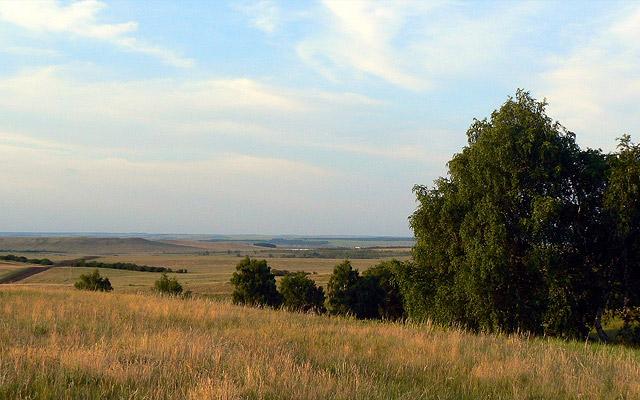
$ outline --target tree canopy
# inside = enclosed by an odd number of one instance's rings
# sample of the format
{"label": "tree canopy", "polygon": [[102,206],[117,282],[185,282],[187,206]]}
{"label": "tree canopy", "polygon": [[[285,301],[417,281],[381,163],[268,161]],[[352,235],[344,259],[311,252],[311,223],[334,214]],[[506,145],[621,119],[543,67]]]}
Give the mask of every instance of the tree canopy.
{"label": "tree canopy", "polygon": [[266,260],[257,260],[246,257],[236,266],[236,271],[231,278],[231,282],[235,287],[232,295],[232,299],[235,304],[241,304],[255,306],[269,306],[276,307],[281,304],[281,297],[277,290],[276,286],[275,277],[267,263]]}
{"label": "tree canopy", "polygon": [[[467,132],[469,144],[448,163],[448,176],[437,179],[433,187],[418,186],[414,188],[419,205],[409,220],[416,237],[413,266],[404,272],[403,288],[410,317],[430,318],[443,323],[453,323],[480,330],[523,331],[571,337],[584,337],[609,305],[617,269],[611,264],[614,257],[611,238],[615,231],[627,237],[623,227],[633,225],[634,212],[628,211],[628,200],[635,195],[629,176],[638,177],[638,170],[632,170],[633,146],[628,138],[621,142],[621,151],[616,155],[606,155],[598,150],[583,150],[576,144],[575,135],[546,115],[546,103],[536,101],[525,91],[518,91],[515,98],[511,98],[487,120],[475,120]],[[626,307],[631,306],[630,295],[621,295],[627,299]],[[632,253],[632,244],[622,246]],[[629,241],[637,244],[637,236]],[[617,229],[611,224],[618,220]]]}

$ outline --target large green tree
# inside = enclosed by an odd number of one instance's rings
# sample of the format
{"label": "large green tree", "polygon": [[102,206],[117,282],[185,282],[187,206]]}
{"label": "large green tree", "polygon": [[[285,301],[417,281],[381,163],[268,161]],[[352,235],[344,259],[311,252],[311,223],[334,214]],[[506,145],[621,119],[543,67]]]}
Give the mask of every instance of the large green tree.
{"label": "large green tree", "polygon": [[613,229],[611,237],[611,252],[608,288],[604,297],[601,309],[609,309],[622,318],[624,324],[620,336],[625,340],[636,342],[640,342],[640,278],[640,145],[632,142],[630,136],[626,135],[619,139],[618,152],[610,157],[610,166],[608,186],[605,197],[606,209],[611,216]]}
{"label": "large green tree", "polygon": [[448,163],[448,177],[437,179],[434,187],[416,186],[415,191],[420,205],[410,219],[417,241],[414,251],[414,265],[404,276],[403,288],[410,316],[463,325],[472,329],[533,332],[567,336],[585,336],[594,320],[601,293],[594,289],[604,271],[602,260],[595,251],[600,242],[603,221],[596,216],[602,203],[606,170],[606,158],[598,151],[581,151],[575,141],[575,135],[547,116],[545,111],[546,103],[534,100],[527,92],[519,91],[488,119],[474,121],[467,133],[468,145]]}

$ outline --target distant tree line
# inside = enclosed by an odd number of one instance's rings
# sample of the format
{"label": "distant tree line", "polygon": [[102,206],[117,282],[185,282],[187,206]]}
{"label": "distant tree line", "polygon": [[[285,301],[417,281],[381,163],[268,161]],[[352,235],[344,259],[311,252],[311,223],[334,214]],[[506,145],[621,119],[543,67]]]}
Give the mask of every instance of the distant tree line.
{"label": "distant tree line", "polygon": [[47,258],[38,259],[36,258],[29,258],[22,256],[18,256],[11,254],[3,256],[0,256],[0,260],[17,262],[34,264],[45,265],[53,265],[54,262]]}
{"label": "distant tree line", "polygon": [[79,260],[72,265],[75,267],[106,268],[123,270],[127,270],[143,272],[151,272],[174,273],[188,273],[187,269],[178,269],[174,270],[170,268],[166,267],[149,266],[145,265],[140,265],[132,263],[125,263],[121,262],[113,263],[108,263],[93,261],[88,262],[84,260]]}

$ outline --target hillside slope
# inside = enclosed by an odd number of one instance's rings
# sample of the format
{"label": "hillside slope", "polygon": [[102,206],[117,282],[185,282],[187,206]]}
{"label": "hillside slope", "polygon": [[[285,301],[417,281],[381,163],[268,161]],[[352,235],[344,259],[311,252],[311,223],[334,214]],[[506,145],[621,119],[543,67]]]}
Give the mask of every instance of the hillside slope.
{"label": "hillside slope", "polygon": [[0,251],[32,251],[78,253],[89,254],[107,254],[130,253],[152,252],[167,253],[191,253],[203,250],[197,248],[139,238],[108,238],[86,237],[0,237]]}
{"label": "hillside slope", "polygon": [[185,300],[130,294],[81,292],[73,290],[32,289],[10,285],[0,292],[0,355],[0,398],[264,399],[597,399],[640,398],[640,351],[631,349],[510,336],[474,335],[456,330],[444,330],[427,324],[407,325],[353,320],[238,307],[202,299]]}

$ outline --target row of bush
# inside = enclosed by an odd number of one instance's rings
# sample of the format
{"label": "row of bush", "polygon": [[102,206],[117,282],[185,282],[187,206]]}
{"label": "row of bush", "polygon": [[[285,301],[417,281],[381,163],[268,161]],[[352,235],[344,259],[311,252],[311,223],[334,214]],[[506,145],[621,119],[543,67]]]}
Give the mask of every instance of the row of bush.
{"label": "row of bush", "polygon": [[180,269],[174,270],[168,267],[164,267],[141,265],[130,263],[119,262],[115,263],[108,263],[93,261],[88,262],[84,260],[79,260],[72,266],[77,267],[105,268],[124,270],[128,270],[142,272],[151,272],[174,273],[188,273],[187,269]]}
{"label": "row of bush", "polygon": [[[90,273],[80,275],[79,280],[73,285],[78,289],[83,290],[109,292],[113,290],[110,280],[106,277],[102,277],[97,268]],[[176,278],[169,278],[166,273],[163,273],[159,279],[154,284],[154,290],[159,294],[175,296],[190,296],[191,292],[183,292],[183,288]]]}
{"label": "row of bush", "polygon": [[265,260],[258,260],[247,257],[237,265],[236,270],[231,279],[234,289],[232,299],[235,304],[257,306],[282,307],[290,311],[313,312],[320,313],[327,312],[333,315],[347,315],[359,318],[373,319],[377,318],[395,320],[405,317],[400,287],[396,279],[397,271],[404,265],[398,261],[386,261],[365,271],[361,274],[346,260],[335,267],[327,286],[327,292],[308,277],[306,272],[294,272],[284,275],[276,286],[275,275]]}
{"label": "row of bush", "polygon": [[50,259],[46,258],[39,259],[35,258],[29,258],[22,256],[18,256],[11,254],[4,256],[0,256],[0,260],[17,262],[34,264],[45,265],[53,265],[54,263]]}

